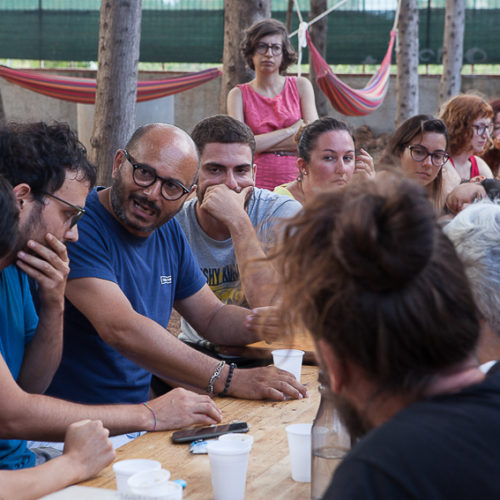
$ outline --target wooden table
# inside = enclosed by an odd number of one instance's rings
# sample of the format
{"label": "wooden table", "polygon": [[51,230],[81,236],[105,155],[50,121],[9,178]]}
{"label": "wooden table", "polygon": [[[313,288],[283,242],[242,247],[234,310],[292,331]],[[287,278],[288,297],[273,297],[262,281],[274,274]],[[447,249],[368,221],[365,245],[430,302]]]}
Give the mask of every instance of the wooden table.
{"label": "wooden table", "polygon": [[312,336],[305,334],[298,334],[293,337],[274,342],[270,344],[264,341],[260,341],[246,346],[219,346],[218,351],[224,354],[229,354],[258,359],[266,359],[272,362],[272,356],[271,351],[277,349],[298,349],[304,351],[304,363],[311,364],[317,364],[315,353],[315,348]]}
{"label": "wooden table", "polygon": [[[317,389],[318,368],[313,366],[303,366],[301,382],[307,386],[310,397],[299,400],[280,402],[271,402],[240,400],[232,398],[216,398],[216,403],[223,413],[225,424],[235,420],[247,421],[250,427],[250,433],[255,439],[249,458],[245,500],[284,499],[290,500],[310,498],[310,483],[295,483],[291,478],[289,453],[285,428],[288,424],[313,421],[319,404],[319,393]],[[150,458],[160,461],[163,467],[171,472],[172,479],[184,479],[187,483],[184,493],[184,498],[190,500],[207,500],[212,498],[209,463],[207,455],[193,455],[188,452],[188,445],[174,444],[170,441],[172,432],[157,432],[144,435],[117,450],[117,460],[132,458]],[[114,474],[110,464],[94,479],[81,483],[82,486],[116,489]]]}

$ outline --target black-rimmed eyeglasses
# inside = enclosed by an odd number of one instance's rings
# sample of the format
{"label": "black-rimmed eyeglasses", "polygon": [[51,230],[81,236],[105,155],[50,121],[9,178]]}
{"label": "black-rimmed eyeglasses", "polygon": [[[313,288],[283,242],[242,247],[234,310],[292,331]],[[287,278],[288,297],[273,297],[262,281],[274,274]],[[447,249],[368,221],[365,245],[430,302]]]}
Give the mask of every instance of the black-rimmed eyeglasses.
{"label": "black-rimmed eyeglasses", "polygon": [[258,42],[255,46],[255,51],[261,55],[265,55],[268,51],[270,49],[273,56],[277,56],[281,54],[282,52],[282,46],[279,44],[269,44],[262,42]]}
{"label": "black-rimmed eyeglasses", "polygon": [[420,145],[411,145],[407,147],[410,151],[410,155],[414,161],[421,162],[425,161],[428,156],[430,156],[432,164],[437,167],[441,167],[448,161],[449,157],[448,153],[442,152],[430,152],[424,147]]}
{"label": "black-rimmed eyeglasses", "polygon": [[179,199],[183,196],[190,193],[192,186],[189,188],[185,187],[181,182],[174,179],[167,179],[157,175],[155,169],[147,165],[135,162],[130,155],[127,150],[123,150],[126,159],[131,165],[133,169],[133,179],[136,185],[144,188],[154,185],[159,179],[161,182],[161,193],[164,198],[169,201],[174,201]]}
{"label": "black-rimmed eyeglasses", "polygon": [[486,131],[490,137],[494,129],[494,124],[492,123],[488,123],[490,124],[484,124],[472,125],[472,129],[473,128],[475,133],[479,136],[483,136]]}
{"label": "black-rimmed eyeglasses", "polygon": [[43,191],[42,192],[43,195],[48,196],[72,208],[75,212],[75,215],[72,216],[70,220],[70,229],[76,225],[86,212],[84,208],[73,204],[53,194]]}

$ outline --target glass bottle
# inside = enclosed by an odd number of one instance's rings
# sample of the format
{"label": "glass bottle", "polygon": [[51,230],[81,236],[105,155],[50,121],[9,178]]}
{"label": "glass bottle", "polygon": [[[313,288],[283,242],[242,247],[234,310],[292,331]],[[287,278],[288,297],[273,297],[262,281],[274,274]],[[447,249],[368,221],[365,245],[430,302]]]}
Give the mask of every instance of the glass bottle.
{"label": "glass bottle", "polygon": [[350,448],[351,443],[349,434],[341,422],[339,418],[325,374],[320,371],[319,376],[319,389],[321,396],[320,403],[317,414],[314,420],[311,432],[312,459],[311,466],[311,500],[321,500],[331,481],[335,469],[341,461],[346,453]]}

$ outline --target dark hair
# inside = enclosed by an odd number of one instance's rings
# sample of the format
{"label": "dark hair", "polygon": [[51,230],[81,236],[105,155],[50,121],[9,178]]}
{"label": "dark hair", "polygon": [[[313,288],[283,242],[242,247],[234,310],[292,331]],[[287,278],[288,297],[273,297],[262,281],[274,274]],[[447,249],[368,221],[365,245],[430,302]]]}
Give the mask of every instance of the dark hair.
{"label": "dark hair", "polygon": [[240,47],[243,56],[247,65],[253,70],[255,70],[252,58],[255,52],[256,44],[264,37],[277,34],[281,35],[282,39],[282,61],[279,69],[282,73],[292,64],[297,60],[295,51],[289,40],[285,26],[281,22],[269,18],[258,21],[253,24],[245,31],[245,35]]}
{"label": "dark hair", "polygon": [[[479,326],[473,299],[463,267],[451,243],[438,227],[424,188],[401,176],[385,172],[378,174],[375,179],[349,185],[342,189],[320,192],[305,204],[302,211],[285,225],[283,237],[274,255],[280,272],[282,303],[280,309],[285,325],[293,331],[305,330],[329,343],[340,359],[350,359],[378,384],[380,390],[418,394],[434,374],[464,360],[474,351],[478,338]],[[307,280],[296,278],[307,275]]]}
{"label": "dark hair", "polygon": [[[449,138],[445,123],[441,120],[436,118],[431,115],[421,114],[412,117],[406,120],[394,131],[384,152],[380,161],[380,165],[396,165],[400,166],[400,159],[403,154],[405,149],[417,136],[421,136],[425,133],[435,133],[443,135],[446,140],[446,149],[448,149]],[[432,191],[431,196],[433,204],[440,198],[442,189],[442,167],[438,173],[432,184]]]}
{"label": "dark hair", "polygon": [[383,162],[392,163],[395,162],[390,160],[400,159],[405,149],[416,137],[425,133],[437,133],[443,135],[446,139],[446,148],[448,148],[448,133],[445,123],[441,120],[436,118],[431,115],[420,114],[412,117],[404,121],[394,132],[391,137],[384,153]]}
{"label": "dark hair", "polygon": [[449,144],[449,151],[452,156],[460,153],[468,148],[474,132],[471,126],[474,121],[482,116],[490,117],[494,114],[491,107],[485,100],[478,96],[472,95],[461,94],[452,98],[442,105],[439,115],[439,118],[443,120],[447,127],[450,139]]}
{"label": "dark hair", "polygon": [[302,129],[298,142],[298,156],[302,158],[308,163],[310,160],[310,153],[315,147],[318,139],[323,133],[331,131],[347,131],[354,141],[353,133],[349,125],[342,121],[329,117],[322,117],[310,123]]}
{"label": "dark hair", "polygon": [[194,128],[191,133],[191,137],[196,145],[200,158],[207,143],[223,143],[228,144],[237,143],[248,144],[250,148],[252,156],[252,163],[254,157],[256,145],[254,134],[246,124],[227,115],[218,114],[201,120]]}
{"label": "dark hair", "polygon": [[71,130],[68,124],[55,122],[51,125],[41,122],[24,124],[12,123],[0,128],[0,173],[14,186],[23,183],[28,183],[35,199],[42,199],[44,191],[53,193],[62,187],[68,170],[79,175],[81,180],[87,181],[92,188],[96,181],[96,170],[86,156],[86,149]]}
{"label": "dark hair", "polygon": [[496,200],[500,199],[500,180],[495,178],[487,178],[480,182],[490,200]]}
{"label": "dark hair", "polygon": [[[500,173],[500,150],[494,147],[492,147],[485,152],[481,156],[485,161],[491,169],[492,173],[496,178]],[[500,114],[500,99],[495,99],[489,103],[493,110],[493,121],[499,112]]]}
{"label": "dark hair", "polygon": [[0,258],[4,257],[13,247],[17,237],[19,212],[17,208],[16,203],[11,184],[4,178],[0,176]]}

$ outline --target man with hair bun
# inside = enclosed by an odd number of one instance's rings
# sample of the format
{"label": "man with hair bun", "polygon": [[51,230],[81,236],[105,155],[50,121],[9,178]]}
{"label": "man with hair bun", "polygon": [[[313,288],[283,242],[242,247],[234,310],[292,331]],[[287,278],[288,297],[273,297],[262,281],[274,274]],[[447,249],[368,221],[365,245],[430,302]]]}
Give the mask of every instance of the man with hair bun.
{"label": "man with hair bun", "polygon": [[500,474],[500,426],[497,421],[500,410],[500,373],[485,375],[479,368],[475,353],[479,337],[479,323],[473,297],[461,262],[451,242],[438,226],[424,189],[415,183],[386,172],[371,180],[334,191],[320,193],[305,204],[303,212],[288,222],[283,239],[274,256],[281,275],[280,290],[282,294],[281,314],[285,327],[298,331],[308,330],[315,339],[320,365],[327,374],[337,407],[355,443],[336,470],[323,499],[444,499],[500,498],[500,484],[496,479]]}

